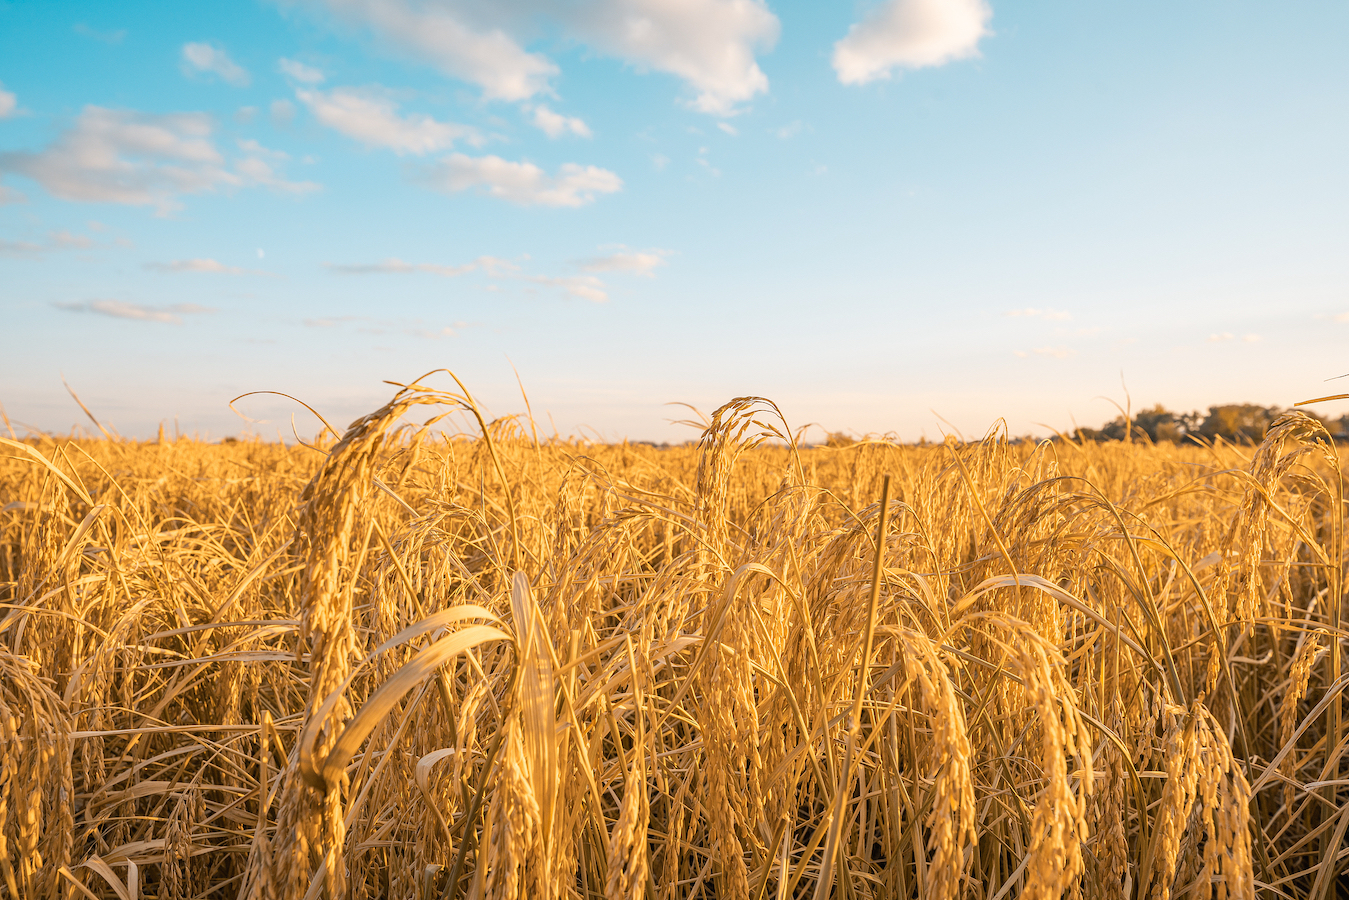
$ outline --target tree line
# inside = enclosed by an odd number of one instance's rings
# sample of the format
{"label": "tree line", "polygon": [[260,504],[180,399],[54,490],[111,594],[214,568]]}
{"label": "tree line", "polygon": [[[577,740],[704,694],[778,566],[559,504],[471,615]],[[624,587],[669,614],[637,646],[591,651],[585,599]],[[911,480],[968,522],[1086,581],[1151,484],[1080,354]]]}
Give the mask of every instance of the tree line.
{"label": "tree line", "polygon": [[[1196,411],[1185,413],[1170,411],[1160,404],[1127,417],[1123,414],[1100,428],[1078,427],[1073,435],[1076,440],[1099,441],[1123,440],[1131,433],[1134,440],[1149,440],[1153,442],[1207,442],[1220,438],[1237,444],[1256,443],[1262,440],[1268,428],[1285,410],[1277,406],[1265,407],[1253,404],[1230,404],[1209,407],[1207,413]],[[1349,413],[1337,419],[1328,419],[1304,408],[1303,412],[1322,421],[1329,433],[1338,440],[1349,440]]]}

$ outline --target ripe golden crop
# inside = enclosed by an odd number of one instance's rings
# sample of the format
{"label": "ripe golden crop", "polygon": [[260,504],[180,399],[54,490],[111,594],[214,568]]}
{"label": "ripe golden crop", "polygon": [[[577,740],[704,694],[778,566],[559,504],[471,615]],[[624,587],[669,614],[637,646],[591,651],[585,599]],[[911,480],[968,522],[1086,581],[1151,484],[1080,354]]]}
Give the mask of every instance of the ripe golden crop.
{"label": "ripe golden crop", "polygon": [[[868,441],[837,447],[798,448],[773,404],[745,397],[718,409],[697,447],[539,441],[526,421],[482,421],[469,395],[414,386],[316,447],[37,438],[4,442],[0,484],[0,894],[11,897],[788,898],[1328,897],[1342,890],[1349,803],[1343,699],[1344,495],[1334,446],[1314,419],[1287,413],[1259,447],[977,442],[918,447]],[[468,412],[469,432],[449,435],[419,423],[451,411]]]}

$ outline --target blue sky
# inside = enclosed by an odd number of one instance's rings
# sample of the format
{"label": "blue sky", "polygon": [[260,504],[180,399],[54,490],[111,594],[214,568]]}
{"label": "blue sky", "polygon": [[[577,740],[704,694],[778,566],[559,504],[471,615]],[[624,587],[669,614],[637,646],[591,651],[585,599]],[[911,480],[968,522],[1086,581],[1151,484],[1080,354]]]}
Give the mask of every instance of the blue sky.
{"label": "blue sky", "polygon": [[1349,55],[1343,48],[1349,13],[1344,3],[1063,3],[906,0],[838,4],[643,0],[293,0],[255,3],[0,3],[0,403],[18,425],[65,432],[83,419],[61,380],[125,436],[149,436],[163,420],[206,435],[289,432],[293,403],[263,396],[240,403],[255,425],[229,411],[228,399],[251,389],[293,393],[341,425],[387,400],[387,384],[450,367],[496,415],[523,410],[514,365],[546,430],[666,441],[693,436],[673,400],[708,410],[739,394],[774,398],[794,425],[933,438],[952,428],[977,436],[1001,417],[1017,435],[1098,423],[1115,415],[1107,398],[1186,409],[1233,401],[1285,405],[1337,389],[1325,379],[1349,372]]}

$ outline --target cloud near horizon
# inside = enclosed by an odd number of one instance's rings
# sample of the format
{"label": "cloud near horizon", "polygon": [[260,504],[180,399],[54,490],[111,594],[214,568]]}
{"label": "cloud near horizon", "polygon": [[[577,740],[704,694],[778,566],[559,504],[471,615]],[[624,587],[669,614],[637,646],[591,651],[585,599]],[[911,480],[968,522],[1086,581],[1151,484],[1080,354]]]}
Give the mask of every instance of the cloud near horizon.
{"label": "cloud near horizon", "polygon": [[890,78],[893,69],[914,69],[937,66],[956,60],[978,56],[978,42],[992,33],[987,26],[993,13],[986,0],[886,0],[853,25],[846,36],[835,44],[832,62],[839,81],[848,85],[860,85]]}
{"label": "cloud near horizon", "polygon": [[216,309],[191,303],[175,304],[168,306],[151,306],[115,300],[94,300],[80,303],[54,303],[55,307],[66,311],[96,314],[113,318],[171,324],[182,324],[182,316],[214,313]]}
{"label": "cloud near horizon", "polygon": [[654,270],[667,264],[666,258],[671,251],[661,250],[633,251],[625,247],[619,247],[613,252],[603,256],[594,257],[584,261],[581,266],[583,270],[590,272],[626,272],[645,277],[654,277]]}
{"label": "cloud near horizon", "polygon": [[198,273],[232,275],[271,275],[272,273],[227,265],[210,258],[196,258],[183,260],[175,260],[165,263],[152,262],[143,264],[143,268],[148,270],[169,273]]}
{"label": "cloud near horizon", "polygon": [[347,275],[428,273],[448,277],[455,277],[475,270],[483,266],[482,260],[496,260],[485,257],[477,261],[457,266],[423,263],[413,264],[393,257],[376,264],[337,264],[325,263],[325,268],[338,274]]}
{"label": "cloud near horizon", "polygon": [[562,289],[568,296],[596,303],[606,303],[609,298],[606,284],[596,276],[523,276],[524,280],[534,283]]}
{"label": "cloud near horizon", "polygon": [[67,230],[58,230],[49,233],[45,242],[0,240],[0,257],[17,258],[36,258],[49,251],[92,249],[95,245],[94,240],[88,236],[75,234]]}
{"label": "cloud near horizon", "polygon": [[1003,317],[1022,318],[1038,318],[1050,321],[1065,321],[1073,318],[1069,312],[1050,309],[1025,308],[1005,312]]}
{"label": "cloud near horizon", "polygon": [[615,173],[595,166],[583,166],[572,163],[563,164],[552,177],[533,163],[509,161],[494,155],[475,157],[455,153],[424,169],[420,179],[424,184],[446,193],[456,193],[471,189],[521,206],[580,207],[593,202],[597,195],[618,192],[623,186],[623,180]]}
{"label": "cloud near horizon", "polygon": [[1026,358],[1030,356],[1038,356],[1057,359],[1065,359],[1076,355],[1077,351],[1073,349],[1065,347],[1041,347],[1029,351],[1017,350],[1013,352],[1017,357]]}

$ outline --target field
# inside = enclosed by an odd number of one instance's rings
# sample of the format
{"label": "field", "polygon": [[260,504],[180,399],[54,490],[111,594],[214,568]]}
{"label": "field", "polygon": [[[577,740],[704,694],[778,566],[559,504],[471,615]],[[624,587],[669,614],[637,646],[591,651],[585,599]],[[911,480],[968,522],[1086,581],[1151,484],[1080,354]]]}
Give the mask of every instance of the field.
{"label": "field", "polygon": [[[865,441],[844,447],[798,447],[772,404],[747,398],[718,409],[698,445],[668,448],[541,439],[527,419],[480,420],[469,395],[415,387],[318,445],[33,438],[4,442],[0,494],[0,895],[19,898],[787,898],[1330,897],[1348,893],[1349,772],[1343,698],[1344,501],[1336,449],[1316,422],[1292,412],[1257,447],[969,441],[919,447]],[[421,423],[449,413],[464,427],[448,436]]]}

